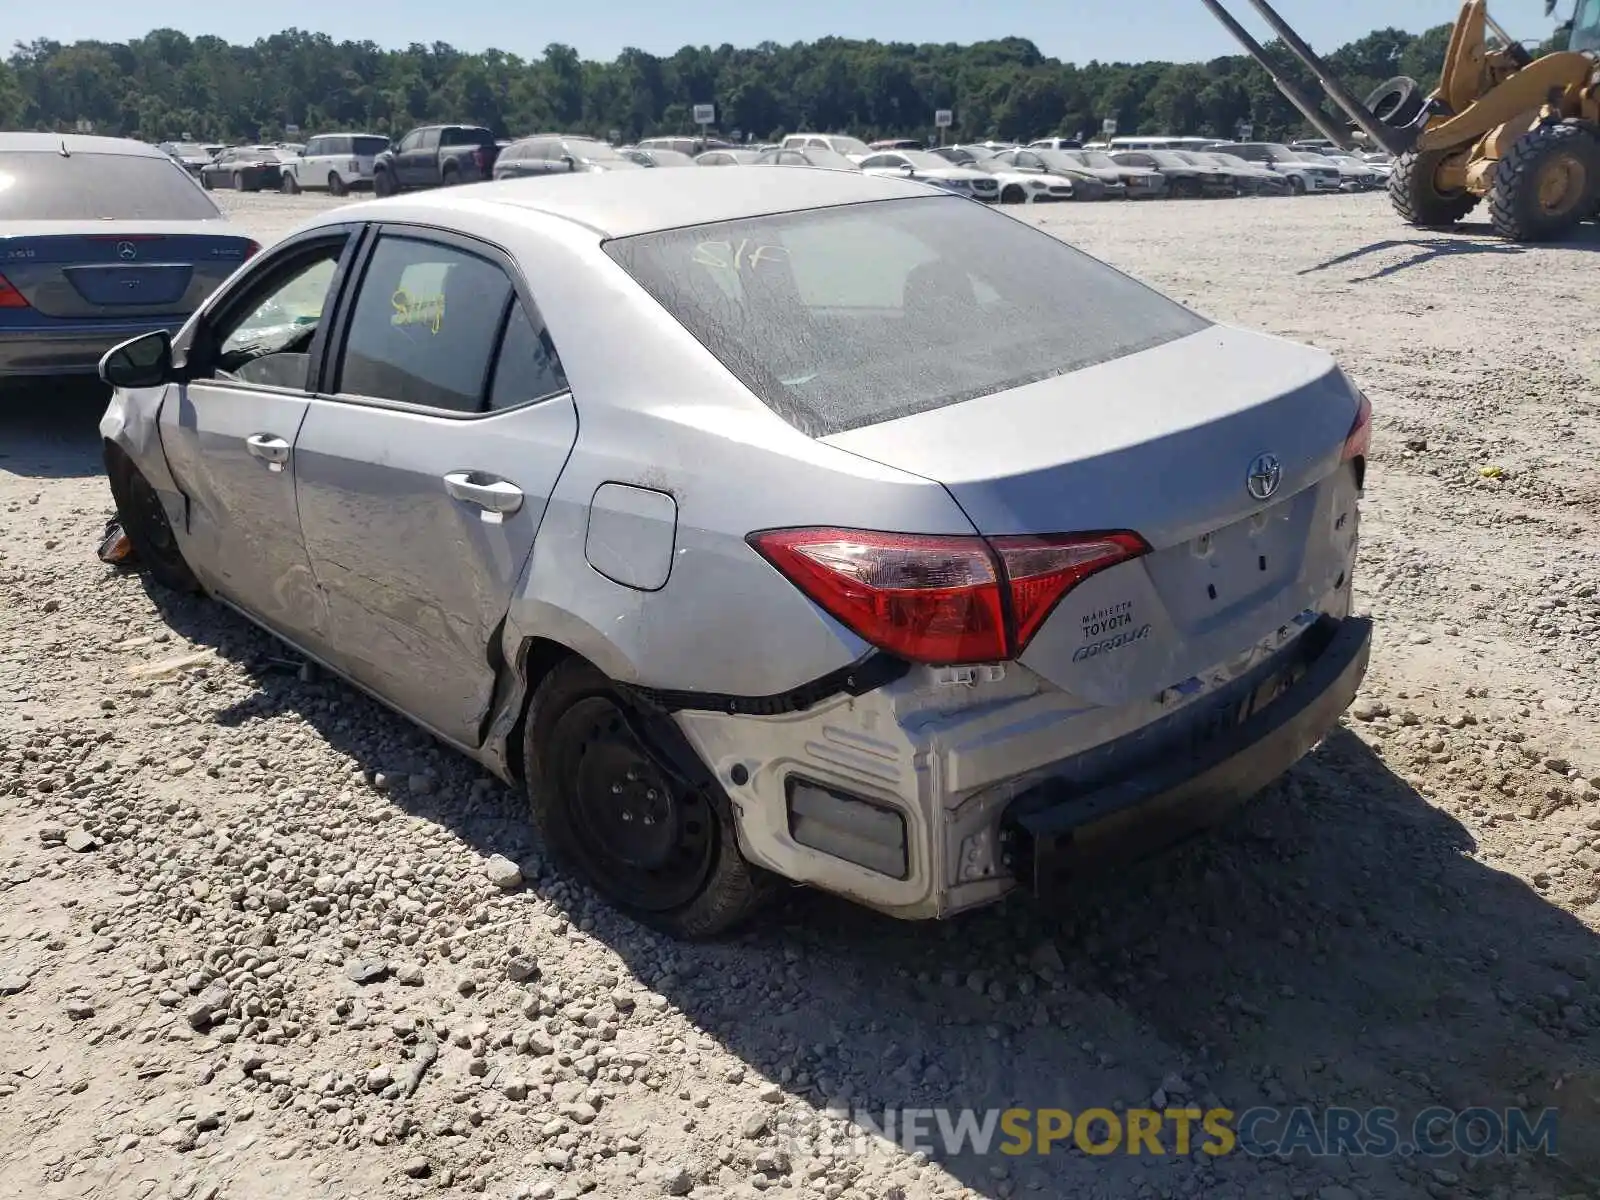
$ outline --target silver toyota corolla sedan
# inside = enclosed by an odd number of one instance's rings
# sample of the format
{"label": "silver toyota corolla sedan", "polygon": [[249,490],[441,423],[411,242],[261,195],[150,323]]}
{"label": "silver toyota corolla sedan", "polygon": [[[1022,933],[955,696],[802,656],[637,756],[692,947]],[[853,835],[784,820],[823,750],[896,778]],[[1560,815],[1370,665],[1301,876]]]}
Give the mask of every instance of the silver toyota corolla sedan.
{"label": "silver toyota corolla sedan", "polygon": [[650,171],[492,183],[342,207],[322,215],[236,273],[174,338],[158,332],[112,350],[101,369],[117,390],[102,424],[112,491],[139,557],[163,584],[203,589],[526,790],[537,825],[560,860],[618,906],[681,937],[714,934],[749,912],[780,878],[821,887],[902,918],[946,916],[1023,888],[1047,895],[1085,869],[1166,844],[1273,781],[1336,724],[1366,669],[1371,625],[1350,610],[1370,415],[1365,399],[1325,353],[1209,321],[1026,223],[916,182],[831,171]]}

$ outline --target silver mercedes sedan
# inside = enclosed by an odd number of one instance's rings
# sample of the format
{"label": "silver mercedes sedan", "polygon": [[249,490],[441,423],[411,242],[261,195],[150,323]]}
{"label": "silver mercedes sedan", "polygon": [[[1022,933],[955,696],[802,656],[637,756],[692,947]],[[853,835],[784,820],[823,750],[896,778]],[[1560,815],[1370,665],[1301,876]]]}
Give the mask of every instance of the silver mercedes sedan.
{"label": "silver mercedes sedan", "polygon": [[650,171],[490,183],[339,207],[319,217],[235,273],[175,337],[159,331],[113,349],[100,368],[116,392],[102,423],[111,488],[138,559],[165,586],[205,591],[526,790],[533,818],[558,859],[618,907],[679,937],[716,935],[753,910],[781,879],[815,886],[902,918],[942,917],[1023,889],[1047,896],[1087,868],[1164,846],[1272,782],[1335,725],[1366,670],[1371,626],[1350,609],[1370,420],[1367,402],[1326,353],[1211,322],[1024,222],[914,181],[829,171]]}

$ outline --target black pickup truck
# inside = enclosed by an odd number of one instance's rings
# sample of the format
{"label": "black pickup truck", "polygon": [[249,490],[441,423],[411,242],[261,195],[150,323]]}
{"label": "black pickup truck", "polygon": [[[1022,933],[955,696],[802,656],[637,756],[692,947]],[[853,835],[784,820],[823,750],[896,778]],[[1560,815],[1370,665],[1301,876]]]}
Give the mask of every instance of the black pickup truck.
{"label": "black pickup truck", "polygon": [[413,129],[388,150],[376,156],[374,163],[374,191],[377,196],[391,196],[405,190],[429,188],[490,180],[499,149],[495,135],[487,128],[464,125],[432,125]]}

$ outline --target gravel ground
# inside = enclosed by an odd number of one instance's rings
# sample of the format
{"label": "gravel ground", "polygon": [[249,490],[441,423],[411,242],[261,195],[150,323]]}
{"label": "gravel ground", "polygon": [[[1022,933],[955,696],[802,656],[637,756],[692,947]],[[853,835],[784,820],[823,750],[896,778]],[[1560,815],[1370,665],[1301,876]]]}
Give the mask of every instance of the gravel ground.
{"label": "gravel ground", "polygon": [[[942,925],[904,925],[798,890],[743,937],[716,946],[677,946],[622,920],[545,869],[516,796],[346,686],[317,676],[227,611],[103,569],[92,552],[110,507],[94,444],[100,397],[51,391],[10,397],[0,411],[0,1196],[228,1200],[420,1196],[444,1189],[508,1198],[786,1195],[871,1200],[966,1196],[1352,1198],[1593,1196],[1600,1176],[1599,948],[1600,712],[1600,337],[1572,312],[1593,310],[1595,239],[1553,249],[1404,231],[1379,196],[1060,207],[1028,217],[1217,317],[1322,345],[1341,356],[1377,409],[1358,594],[1379,625],[1368,687],[1343,726],[1286,779],[1214,835],[1095,886],[1054,912],[1022,901]],[[791,1131],[842,1130],[826,1105],[1141,1107],[1149,1104],[1560,1107],[1560,1159],[1084,1155],[926,1159],[881,1147],[864,1156]],[[253,235],[270,240],[330,200],[222,196]]]}

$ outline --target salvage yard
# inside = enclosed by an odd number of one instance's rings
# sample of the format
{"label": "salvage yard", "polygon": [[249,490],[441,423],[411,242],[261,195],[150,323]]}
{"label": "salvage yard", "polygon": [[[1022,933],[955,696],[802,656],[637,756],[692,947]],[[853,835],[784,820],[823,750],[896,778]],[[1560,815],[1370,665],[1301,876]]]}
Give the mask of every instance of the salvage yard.
{"label": "salvage yard", "polygon": [[[0,1199],[323,1200],[480,1193],[490,1197],[929,1197],[1530,1198],[1600,1194],[1600,422],[1600,332],[1593,320],[1599,227],[1560,247],[1505,245],[1470,224],[1454,237],[1406,229],[1379,195],[1045,206],[1021,215],[1211,315],[1331,350],[1370,397],[1376,414],[1355,591],[1378,625],[1368,682],[1340,731],[1218,833],[1091,886],[1054,912],[1022,900],[942,925],[903,924],[797,890],[736,939],[689,947],[644,931],[547,869],[515,794],[355,691],[306,667],[228,610],[104,568],[93,554],[111,511],[95,434],[102,398],[62,392],[0,393]],[[1284,1107],[1560,1109],[1559,1158],[1492,1159],[1086,1154],[1062,1142],[1048,1157],[823,1153],[815,1135],[828,1108]],[[338,199],[219,193],[217,202],[264,244]]]}

